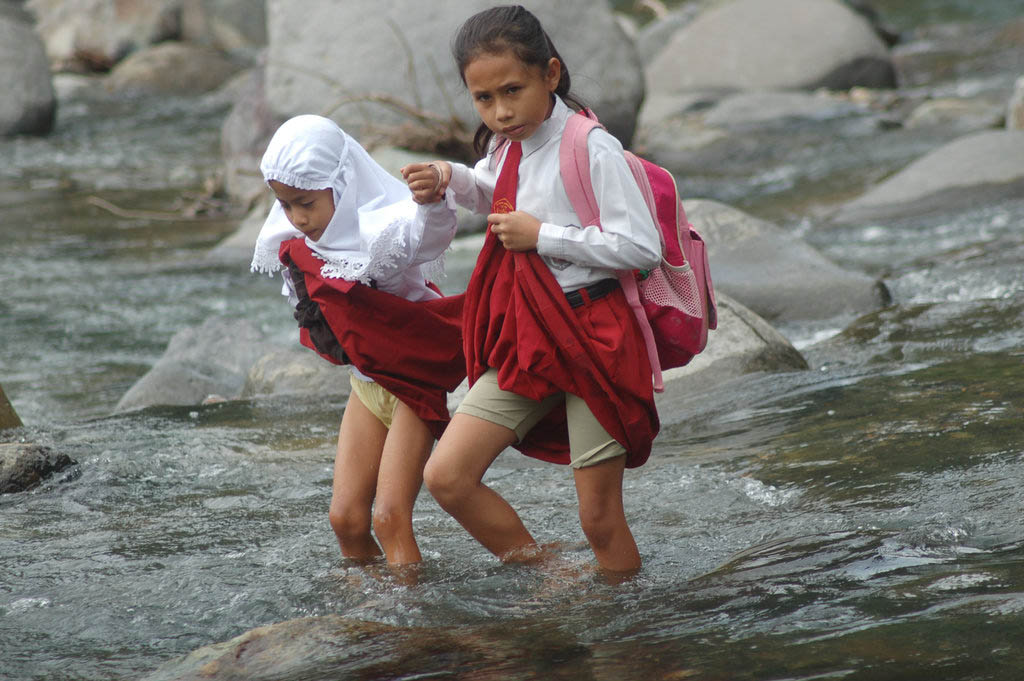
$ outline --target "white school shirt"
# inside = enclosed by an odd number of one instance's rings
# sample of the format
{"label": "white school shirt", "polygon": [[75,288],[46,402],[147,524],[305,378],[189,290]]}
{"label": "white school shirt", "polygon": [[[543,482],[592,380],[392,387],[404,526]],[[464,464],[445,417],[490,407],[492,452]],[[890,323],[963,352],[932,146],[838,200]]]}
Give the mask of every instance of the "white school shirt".
{"label": "white school shirt", "polygon": [[[616,276],[616,270],[652,269],[660,263],[661,249],[659,234],[625,159],[621,142],[602,129],[595,129],[588,136],[590,171],[602,225],[582,226],[569,200],[560,176],[559,148],[566,122],[573,113],[556,95],[553,111],[530,138],[522,142],[523,155],[520,161],[516,208],[533,216],[542,222],[536,250],[550,269],[563,291],[572,291]],[[454,162],[449,186],[458,203],[475,212],[489,214],[498,173],[493,151],[471,168]]]}
{"label": "white school shirt", "polygon": [[[374,256],[374,265],[369,269],[379,290],[416,302],[441,297],[438,293],[426,285],[426,281],[435,279],[443,270],[439,261],[454,237],[457,225],[456,216],[452,199],[448,198],[435,203],[419,205],[408,199],[410,219],[400,221],[402,228],[369,245],[368,251]],[[284,281],[281,293],[288,298],[294,308],[298,301],[288,267],[282,270]],[[369,382],[374,381],[350,364],[350,371],[359,379]],[[424,264],[434,265],[436,261],[437,267],[423,267]]]}

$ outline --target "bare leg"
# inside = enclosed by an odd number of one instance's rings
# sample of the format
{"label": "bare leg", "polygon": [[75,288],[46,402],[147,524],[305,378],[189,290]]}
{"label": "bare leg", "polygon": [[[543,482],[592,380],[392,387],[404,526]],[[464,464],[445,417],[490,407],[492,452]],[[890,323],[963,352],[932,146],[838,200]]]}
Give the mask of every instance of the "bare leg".
{"label": "bare leg", "polygon": [[385,441],[377,478],[376,497],[372,518],[374,531],[386,555],[388,563],[394,565],[419,562],[422,558],[413,533],[412,519],[414,504],[423,480],[423,467],[430,455],[433,436],[423,421],[405,403],[399,402],[394,413],[392,424]]}
{"label": "bare leg", "polygon": [[605,570],[619,574],[635,572],[641,567],[641,560],[638,549],[625,517],[622,495],[622,483],[626,456],[620,456],[591,466],[573,470],[579,505],[579,515],[582,528],[589,541],[599,565]]}
{"label": "bare leg", "polygon": [[472,536],[503,561],[516,562],[532,559],[537,553],[538,547],[513,508],[498,494],[482,483],[483,475],[499,454],[516,439],[514,432],[507,428],[467,414],[456,413],[426,465],[424,479],[428,488],[439,504],[459,522]]}
{"label": "bare leg", "polygon": [[383,553],[371,536],[371,511],[375,494],[381,457],[388,431],[376,416],[366,408],[353,392],[349,398],[340,426],[334,472],[329,518],[344,557],[367,560]]}

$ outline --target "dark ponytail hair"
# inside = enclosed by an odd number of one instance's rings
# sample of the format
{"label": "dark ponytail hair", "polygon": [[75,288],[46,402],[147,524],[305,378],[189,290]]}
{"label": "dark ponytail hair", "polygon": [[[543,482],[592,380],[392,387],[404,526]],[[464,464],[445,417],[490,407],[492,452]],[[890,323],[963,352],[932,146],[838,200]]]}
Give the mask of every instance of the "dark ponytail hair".
{"label": "dark ponytail hair", "polygon": [[[554,92],[578,111],[586,106],[570,92],[571,82],[567,66],[538,20],[533,14],[520,5],[497,6],[478,13],[465,20],[452,42],[452,54],[465,86],[465,70],[471,61],[482,54],[499,54],[509,50],[524,64],[546,69],[551,58],[557,58],[561,65],[561,77]],[[474,136],[474,148],[481,156],[487,152],[493,133],[486,125],[481,124]]]}

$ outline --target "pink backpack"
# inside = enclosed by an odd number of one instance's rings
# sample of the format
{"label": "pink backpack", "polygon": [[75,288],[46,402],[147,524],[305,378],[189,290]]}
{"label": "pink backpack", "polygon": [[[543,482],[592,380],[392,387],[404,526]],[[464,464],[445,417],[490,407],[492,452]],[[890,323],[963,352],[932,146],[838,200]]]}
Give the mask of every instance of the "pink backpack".
{"label": "pink backpack", "polygon": [[[627,151],[625,157],[660,233],[662,249],[662,263],[652,271],[619,271],[620,283],[638,321],[646,343],[656,392],[664,391],[661,370],[685,365],[706,346],[708,331],[717,327],[717,310],[705,245],[699,234],[688,221],[672,173]],[[560,145],[560,172],[567,194],[583,225],[600,225],[597,202],[591,181],[587,137],[590,131],[600,125],[593,113],[588,110],[569,117]]]}

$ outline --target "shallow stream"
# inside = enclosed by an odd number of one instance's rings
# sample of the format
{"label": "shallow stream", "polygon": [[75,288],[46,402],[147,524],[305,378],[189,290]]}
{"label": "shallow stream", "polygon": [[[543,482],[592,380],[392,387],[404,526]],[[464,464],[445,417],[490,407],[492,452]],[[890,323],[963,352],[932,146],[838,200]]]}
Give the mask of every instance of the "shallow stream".
{"label": "shallow stream", "polygon": [[[32,492],[0,497],[0,679],[139,679],[169,659],[262,625],[310,615],[332,614],[412,628],[479,635],[479,627],[496,629],[493,675],[460,676],[441,660],[424,659],[414,669],[394,647],[380,646],[325,678],[680,679],[1012,679],[1024,668],[1024,231],[1024,197],[889,223],[816,230],[799,212],[820,195],[814,185],[762,186],[743,177],[723,186],[696,176],[702,194],[725,201],[742,193],[746,206],[799,233],[839,263],[885,279],[895,305],[836,329],[783,327],[810,362],[809,371],[744,376],[660,405],[664,426],[649,464],[626,475],[626,508],[646,564],[635,581],[614,587],[590,572],[568,471],[504,453],[487,477],[514,504],[540,541],[564,542],[565,571],[550,573],[498,564],[423,493],[417,504],[416,525],[426,559],[417,580],[343,562],[327,522],[333,444],[343,404],[288,397],[110,415],[119,397],[159,358],[172,334],[216,314],[248,318],[282,343],[295,337],[292,322],[272,283],[247,271],[246,263],[210,261],[206,251],[236,227],[233,219],[169,220],[115,217],[92,197],[137,210],[173,212],[218,167],[218,126],[226,110],[218,101],[100,102],[80,93],[68,95],[52,137],[0,141],[0,381],[27,427],[3,435],[47,444],[76,458],[78,465]],[[761,173],[815,151],[821,176],[878,163],[900,165],[922,154],[920,136],[895,134],[886,145],[807,135],[780,160],[767,153]],[[466,275],[458,261],[445,289],[457,291]],[[990,15],[1001,21],[1004,3],[992,0]]]}

